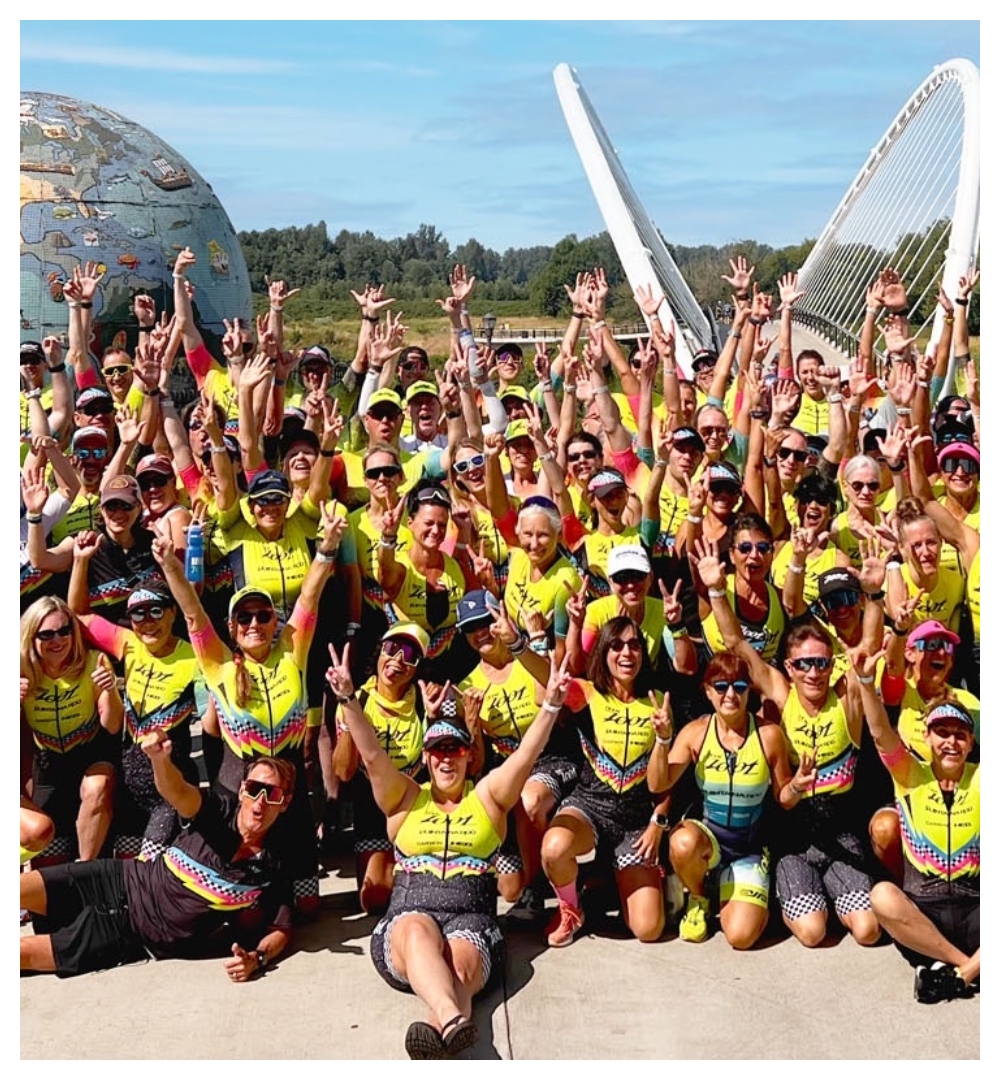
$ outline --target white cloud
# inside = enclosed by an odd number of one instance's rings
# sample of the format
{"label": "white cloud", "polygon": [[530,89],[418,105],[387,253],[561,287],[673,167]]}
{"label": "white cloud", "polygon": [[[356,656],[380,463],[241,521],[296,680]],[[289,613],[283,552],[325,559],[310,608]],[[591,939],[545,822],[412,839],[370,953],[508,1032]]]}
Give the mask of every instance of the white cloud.
{"label": "white cloud", "polygon": [[108,47],[90,46],[77,43],[63,43],[49,39],[39,41],[21,40],[21,58],[64,64],[78,64],[91,66],[163,71],[174,73],[200,73],[213,76],[227,74],[249,75],[270,74],[292,70],[295,65],[278,60],[256,59],[247,56],[229,57],[219,55],[203,56],[185,52],[129,47]]}

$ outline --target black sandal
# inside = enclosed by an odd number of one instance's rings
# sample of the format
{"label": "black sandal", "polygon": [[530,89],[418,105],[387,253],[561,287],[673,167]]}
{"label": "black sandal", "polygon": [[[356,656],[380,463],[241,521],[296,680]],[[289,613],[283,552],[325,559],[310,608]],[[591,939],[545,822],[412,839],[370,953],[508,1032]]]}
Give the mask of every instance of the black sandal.
{"label": "black sandal", "polygon": [[407,1029],[404,1045],[410,1059],[420,1060],[443,1059],[447,1057],[446,1048],[441,1035],[431,1024],[423,1021],[414,1021]]}
{"label": "black sandal", "polygon": [[465,1018],[461,1015],[457,1015],[445,1024],[442,1029],[441,1036],[447,1055],[453,1057],[472,1046],[478,1039],[478,1029],[473,1020]]}

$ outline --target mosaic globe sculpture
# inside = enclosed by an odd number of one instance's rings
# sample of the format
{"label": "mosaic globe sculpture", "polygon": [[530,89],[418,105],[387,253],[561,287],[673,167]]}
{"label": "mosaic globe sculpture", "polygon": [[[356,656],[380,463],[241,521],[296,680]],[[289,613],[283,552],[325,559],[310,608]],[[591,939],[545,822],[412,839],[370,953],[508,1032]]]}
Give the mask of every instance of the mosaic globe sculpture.
{"label": "mosaic globe sculpture", "polygon": [[172,265],[178,251],[189,245],[199,258],[189,277],[196,287],[195,308],[199,324],[209,344],[223,332],[223,318],[252,318],[251,290],[247,268],[231,222],[208,182],[175,150],[146,129],[112,111],[74,98],[22,91],[20,105],[20,276],[21,340],[39,340],[47,334],[64,334],[69,323],[62,285],[77,264],[91,260],[100,264],[106,272],[95,301],[93,350],[98,353],[115,340],[132,349],[137,334],[131,299],[140,291],[155,296],[159,310],[172,311]]}

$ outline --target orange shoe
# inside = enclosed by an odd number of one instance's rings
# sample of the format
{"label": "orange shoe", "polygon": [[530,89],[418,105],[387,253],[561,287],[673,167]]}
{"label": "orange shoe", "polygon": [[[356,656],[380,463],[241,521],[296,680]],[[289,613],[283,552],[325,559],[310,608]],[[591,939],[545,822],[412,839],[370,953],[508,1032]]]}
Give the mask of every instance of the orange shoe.
{"label": "orange shoe", "polygon": [[547,939],[549,947],[562,947],[570,944],[583,925],[584,919],[583,911],[576,907],[560,902],[557,913],[547,928]]}

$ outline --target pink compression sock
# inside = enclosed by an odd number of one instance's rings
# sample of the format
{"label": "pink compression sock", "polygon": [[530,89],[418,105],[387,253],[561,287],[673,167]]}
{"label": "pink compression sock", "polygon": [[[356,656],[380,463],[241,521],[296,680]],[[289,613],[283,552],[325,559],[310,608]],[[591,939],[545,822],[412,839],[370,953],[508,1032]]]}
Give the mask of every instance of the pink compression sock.
{"label": "pink compression sock", "polygon": [[554,891],[560,903],[571,906],[574,908],[579,908],[579,902],[576,879],[563,886],[553,886]]}

